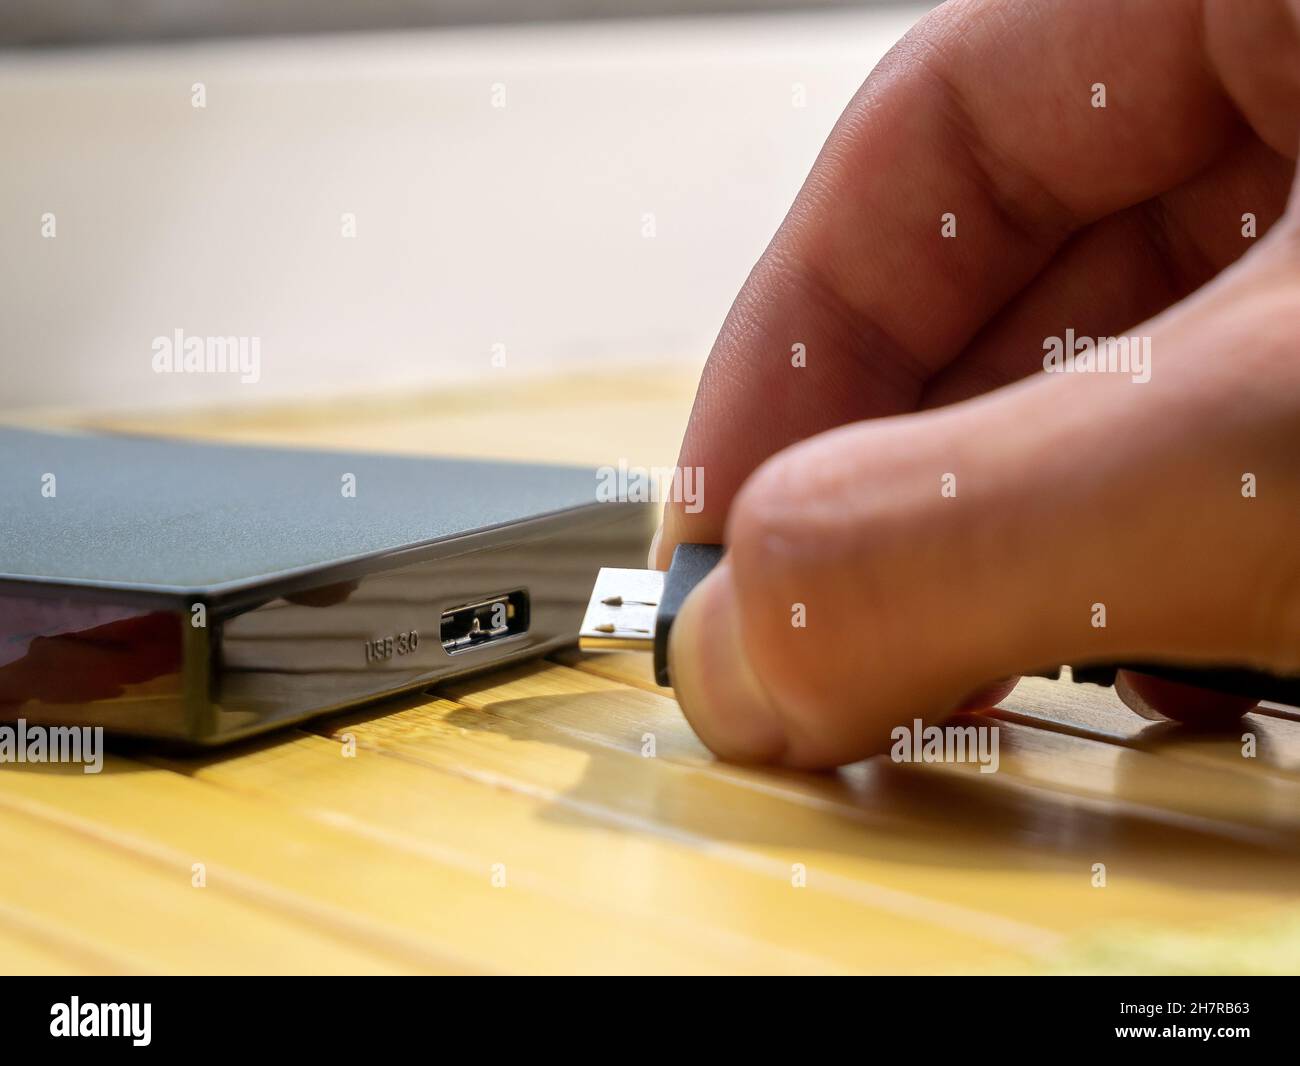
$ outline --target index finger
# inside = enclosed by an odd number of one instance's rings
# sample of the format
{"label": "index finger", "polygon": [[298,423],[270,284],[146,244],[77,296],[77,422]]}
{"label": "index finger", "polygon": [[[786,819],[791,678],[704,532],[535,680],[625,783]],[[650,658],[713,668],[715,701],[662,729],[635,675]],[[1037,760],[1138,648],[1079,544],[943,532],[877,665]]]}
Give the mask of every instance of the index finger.
{"label": "index finger", "polygon": [[[732,497],[755,466],[789,444],[840,424],[915,409],[927,380],[948,365],[986,322],[1033,278],[1076,231],[1118,210],[1141,202],[1194,176],[1228,143],[1240,121],[1205,57],[1199,0],[1051,0],[1030,5],[1007,0],[970,0],[947,3],[924,18],[881,62],[843,113],[785,220],[738,295],[707,361],[678,463],[705,470],[705,492],[692,513],[670,502],[656,559],[665,566],[677,541],[721,542]],[[1284,16],[1283,5],[1270,3],[1252,9]],[[961,239],[945,239],[943,226],[950,219]],[[1107,107],[1094,106],[1101,85]]]}

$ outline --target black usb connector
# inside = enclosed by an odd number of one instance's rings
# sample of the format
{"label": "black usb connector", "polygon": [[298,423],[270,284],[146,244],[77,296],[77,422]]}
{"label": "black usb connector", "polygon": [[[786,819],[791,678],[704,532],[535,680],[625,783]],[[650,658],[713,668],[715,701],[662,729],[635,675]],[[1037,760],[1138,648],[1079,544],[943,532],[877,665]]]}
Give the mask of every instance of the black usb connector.
{"label": "black usb connector", "polygon": [[[653,650],[655,677],[659,685],[669,686],[668,643],[670,630],[687,595],[717,564],[725,550],[720,545],[680,544],[674,552],[669,571],[601,568],[581,627],[579,644],[583,650]],[[1300,707],[1300,676],[1283,677],[1245,668],[1206,668],[1161,664],[1091,664],[1070,667],[1070,676],[1074,682],[1113,686],[1118,670],[1129,670],[1202,689]],[[1031,676],[1060,678],[1061,666],[1032,672]]]}

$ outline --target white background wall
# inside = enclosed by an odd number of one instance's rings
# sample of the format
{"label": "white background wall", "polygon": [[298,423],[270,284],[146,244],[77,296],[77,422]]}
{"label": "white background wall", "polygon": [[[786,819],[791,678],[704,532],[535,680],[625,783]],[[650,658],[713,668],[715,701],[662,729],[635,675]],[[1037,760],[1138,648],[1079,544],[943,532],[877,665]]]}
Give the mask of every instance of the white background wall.
{"label": "white background wall", "polygon": [[[533,374],[609,361],[701,361],[735,292],[781,218],[838,113],[878,58],[920,14],[919,7],[798,14],[408,32],[397,34],[0,55],[0,408],[86,406],[106,409],[239,402],[476,379],[488,373]],[[193,334],[260,336],[262,382],[151,372],[151,339],[179,328]],[[339,235],[344,211],[357,215],[357,239]],[[42,213],[57,217],[57,238],[41,238]],[[206,85],[207,108],[191,107],[192,83]],[[491,367],[492,345],[506,345],[506,370]],[[806,85],[807,107],[793,106],[793,84]],[[493,83],[504,84],[506,107],[492,107]],[[655,237],[641,235],[646,213],[654,214]]]}

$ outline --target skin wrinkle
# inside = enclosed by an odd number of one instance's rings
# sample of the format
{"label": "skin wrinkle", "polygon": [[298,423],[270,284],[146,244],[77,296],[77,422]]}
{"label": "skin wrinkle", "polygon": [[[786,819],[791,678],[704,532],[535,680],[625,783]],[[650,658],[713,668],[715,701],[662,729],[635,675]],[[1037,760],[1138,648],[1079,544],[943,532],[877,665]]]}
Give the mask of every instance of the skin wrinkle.
{"label": "skin wrinkle", "polygon": [[[1238,223],[1240,215],[1234,215],[1223,229],[1199,229],[1191,223],[1238,204],[1249,204],[1258,208],[1278,207],[1273,213],[1256,211],[1259,237],[1264,237],[1282,215],[1293,165],[1255,137],[1242,119],[1236,137],[1213,166],[1159,197],[1163,216],[1167,221],[1170,254],[1177,258],[1179,250],[1185,250],[1185,258],[1198,262],[1198,273],[1189,279],[1197,288],[1244,254]],[[1205,245],[1200,239],[1226,232],[1232,235],[1218,246]]]}
{"label": "skin wrinkle", "polygon": [[[1062,323],[1072,324],[1080,334],[1095,336],[1123,335],[1209,281],[1245,253],[1239,236],[1226,242],[1215,263],[1198,243],[1188,257],[1201,260],[1204,277],[1191,279],[1183,268],[1177,270],[1179,287],[1167,287],[1163,294],[1154,293],[1157,277],[1162,285],[1173,286],[1168,268],[1157,275],[1158,249],[1136,244],[1117,264],[1122,268],[1137,267],[1142,260],[1150,266],[1124,287],[1126,300],[1141,292],[1145,304],[1132,312],[1113,313],[1116,302],[1112,293],[1104,301],[1090,297],[1070,313],[1061,313],[1048,329],[1026,304],[1041,297],[1041,290],[1068,268],[1070,279],[1083,272],[1071,263],[1090,241],[1109,239],[1109,230],[1124,226],[1122,241],[1126,250],[1135,239],[1149,234],[1149,229],[1130,235],[1142,204],[1079,231],[1025,295],[998,313],[954,362],[927,384],[921,407],[928,408],[960,401],[984,389],[999,387],[1035,371],[1041,366],[1041,338],[1062,328]],[[1252,141],[1258,159],[1247,173],[1241,174],[1243,153],[1233,148],[1215,166],[1161,197],[1165,218],[1202,220],[1221,212],[1224,201],[1258,204],[1260,238],[1267,234],[1281,214],[1280,206],[1272,218],[1263,208],[1283,203],[1292,166],[1261,142]],[[996,354],[998,347],[1024,347],[1024,365],[1006,366]],[[1194,244],[1188,225],[1180,221],[1176,225],[1186,238],[1170,240],[1167,248]],[[1116,277],[1113,267],[1099,271],[1108,284]],[[1237,189],[1243,179],[1256,188]]]}
{"label": "skin wrinkle", "polygon": [[[815,300],[820,309],[830,316],[844,336],[858,339],[848,350],[857,357],[854,362],[858,369],[873,378],[880,379],[890,392],[890,409],[898,403],[916,402],[927,375],[927,370],[922,359],[891,334],[870,311],[852,306],[834,286],[812,265],[818,261],[814,258],[807,261],[808,267],[800,273],[791,275]],[[889,353],[888,358],[868,361],[862,357],[865,352],[878,353],[882,348]]]}
{"label": "skin wrinkle", "polygon": [[[1180,294],[1165,293],[1156,301],[1146,292],[1144,306],[1115,313],[1113,293],[1099,291],[1112,286],[1118,278],[1114,270],[1090,276],[1069,268],[1076,259],[1095,255],[1098,249],[1115,240],[1130,241],[1135,224],[1129,212],[1077,232],[1043,273],[1039,274],[1016,300],[995,315],[952,363],[928,382],[920,407],[929,409],[967,400],[1042,372],[1043,337],[1058,334],[1069,324],[1081,335],[1098,336],[1125,335]],[[1058,294],[1046,318],[1041,304],[1044,294],[1050,294],[1063,283],[1069,287],[1062,298]],[[1134,283],[1123,288],[1123,298],[1133,302],[1147,283],[1134,277]],[[1140,263],[1131,258],[1119,265],[1125,270],[1137,269]]]}
{"label": "skin wrinkle", "polygon": [[[819,298],[818,304],[832,320],[846,324],[845,336],[855,335],[882,339],[891,359],[878,358],[870,344],[858,344],[845,349],[874,378],[891,375],[896,368],[910,391],[919,390],[921,383],[933,372],[936,358],[922,338],[909,345],[900,339],[898,325],[914,331],[916,327],[910,299],[900,300],[891,305],[867,299],[854,299],[854,292],[866,292],[874,288],[855,274],[854,254],[843,255],[833,242],[834,232],[810,227],[807,232],[799,232],[788,257],[797,265],[785,265],[789,273],[807,282],[809,291]],[[871,240],[897,248],[896,235],[882,224],[881,231],[871,235],[852,233],[854,241]],[[893,265],[900,276],[922,272],[900,262]],[[897,368],[883,364],[898,362]]]}
{"label": "skin wrinkle", "polygon": [[[1027,247],[1039,252],[1044,262],[1087,221],[1067,205],[1035,175],[1022,167],[1015,167],[1011,158],[982,139],[960,88],[943,70],[942,65],[922,64],[922,69],[938,88],[939,108],[948,120],[955,143],[960,146],[974,174],[976,188],[984,194],[997,220]],[[995,157],[1002,176],[995,178],[993,161]],[[1040,206],[1026,211],[1026,201]],[[1019,181],[1008,180],[1006,173],[1012,173]]]}
{"label": "skin wrinkle", "polygon": [[[1181,233],[1181,240],[1175,236],[1173,219],[1165,197],[1161,196],[1150,199],[1137,206],[1134,215],[1143,233],[1146,245],[1161,272],[1165,274],[1169,291],[1175,300],[1181,298],[1209,280],[1219,270],[1205,261],[1196,244]],[[1175,252],[1175,246],[1182,255]]]}

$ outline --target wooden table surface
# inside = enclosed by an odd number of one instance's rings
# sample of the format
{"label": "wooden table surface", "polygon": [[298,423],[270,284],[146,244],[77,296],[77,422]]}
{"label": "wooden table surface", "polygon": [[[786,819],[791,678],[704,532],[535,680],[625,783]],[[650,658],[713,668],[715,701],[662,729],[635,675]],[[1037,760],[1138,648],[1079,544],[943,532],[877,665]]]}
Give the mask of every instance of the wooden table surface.
{"label": "wooden table surface", "polygon": [[[98,777],[67,768],[0,767],[0,968],[8,972],[990,972],[1295,972],[1300,966],[1300,711],[1265,706],[1230,736],[1202,736],[1135,717],[1107,689],[1027,680],[992,716],[1001,730],[1000,771],[982,775],[969,765],[905,766],[880,757],[825,775],[739,768],[716,762],[692,735],[669,692],[655,687],[642,656],[566,654],[307,726],[199,759],[139,750],[111,757]],[[531,383],[398,401],[360,401],[240,414],[45,421],[233,440],[598,463],[672,464],[694,382],[635,376]],[[1257,736],[1257,757],[1243,758],[1241,733]]]}

